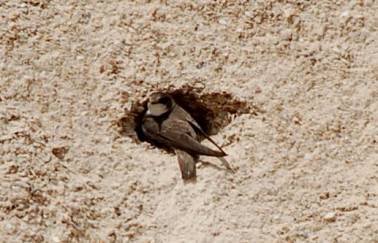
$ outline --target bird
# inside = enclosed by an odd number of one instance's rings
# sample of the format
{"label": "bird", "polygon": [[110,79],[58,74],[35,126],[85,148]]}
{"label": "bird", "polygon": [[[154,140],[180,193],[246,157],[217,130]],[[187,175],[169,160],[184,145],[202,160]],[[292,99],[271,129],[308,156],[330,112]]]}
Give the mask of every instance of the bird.
{"label": "bird", "polygon": [[[217,145],[204,131],[191,115],[183,108],[177,104],[171,95],[161,92],[154,92],[149,97],[147,104],[147,110],[143,117],[141,126],[143,134],[149,139],[173,149],[177,157],[182,179],[187,180],[196,179],[196,164],[199,160],[200,155],[217,157],[228,170],[234,173],[234,171],[228,162],[224,157],[227,155],[220,146]],[[200,143],[201,136],[203,136],[216,146],[218,150],[212,149]]]}

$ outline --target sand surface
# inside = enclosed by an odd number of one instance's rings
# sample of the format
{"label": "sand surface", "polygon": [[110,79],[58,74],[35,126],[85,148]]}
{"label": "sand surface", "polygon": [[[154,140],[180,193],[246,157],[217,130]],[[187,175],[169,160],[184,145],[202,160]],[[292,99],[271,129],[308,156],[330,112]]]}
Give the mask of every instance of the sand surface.
{"label": "sand surface", "polygon": [[[197,1],[150,1],[2,0],[0,7],[0,242],[258,242],[378,242],[378,2],[373,0],[337,1]],[[225,91],[235,98],[257,108],[257,112],[229,116],[230,122],[213,137],[229,154],[228,159],[238,171],[233,175],[213,166],[199,165],[197,184],[183,184],[175,156],[146,143],[138,143],[119,132],[119,122],[133,104],[153,89],[171,86],[177,87],[202,85],[204,95]],[[204,158],[208,163],[218,163],[213,158]]]}

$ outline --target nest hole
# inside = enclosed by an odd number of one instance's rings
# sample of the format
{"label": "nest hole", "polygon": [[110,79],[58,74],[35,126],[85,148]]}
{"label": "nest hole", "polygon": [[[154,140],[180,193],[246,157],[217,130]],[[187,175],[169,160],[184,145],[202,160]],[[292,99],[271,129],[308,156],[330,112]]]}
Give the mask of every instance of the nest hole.
{"label": "nest hole", "polygon": [[[259,110],[254,106],[250,105],[246,101],[242,101],[234,97],[230,94],[226,92],[213,92],[209,93],[187,86],[185,86],[178,89],[171,87],[165,89],[153,90],[168,94],[173,97],[176,103],[186,110],[197,122],[208,135],[214,135],[231,122],[233,116],[244,114],[252,114],[257,115]],[[164,146],[153,141],[149,141],[143,133],[141,126],[142,120],[147,110],[148,97],[144,96],[142,99],[134,101],[129,109],[126,109],[125,115],[118,121],[121,135],[129,137],[136,143],[142,142],[146,141],[158,147],[166,149]]]}

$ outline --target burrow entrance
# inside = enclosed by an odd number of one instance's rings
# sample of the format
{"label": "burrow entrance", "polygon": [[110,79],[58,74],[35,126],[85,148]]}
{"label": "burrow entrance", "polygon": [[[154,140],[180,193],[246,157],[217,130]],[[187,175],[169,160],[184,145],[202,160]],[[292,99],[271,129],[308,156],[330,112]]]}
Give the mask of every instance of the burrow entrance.
{"label": "burrow entrance", "polygon": [[[198,123],[208,135],[214,135],[231,122],[232,116],[244,114],[251,114],[256,115],[261,112],[257,106],[238,99],[226,92],[204,92],[204,88],[195,88],[188,86],[177,88],[170,86],[166,88],[156,88],[148,93],[158,91],[171,95],[177,104],[184,108]],[[148,94],[146,93],[142,99],[134,101],[128,109],[126,109],[125,114],[118,122],[121,135],[130,137],[135,143],[146,141],[160,148],[168,149],[161,145],[147,139],[143,133],[141,128],[141,124],[143,117],[147,110]]]}

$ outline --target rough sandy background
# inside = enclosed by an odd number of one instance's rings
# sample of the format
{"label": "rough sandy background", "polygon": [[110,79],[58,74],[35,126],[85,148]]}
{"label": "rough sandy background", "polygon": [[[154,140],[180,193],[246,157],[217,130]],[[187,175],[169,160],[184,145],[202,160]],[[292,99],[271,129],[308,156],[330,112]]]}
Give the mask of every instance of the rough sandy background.
{"label": "rough sandy background", "polygon": [[[279,242],[378,242],[378,2],[373,0],[362,1],[205,1],[150,1],[2,0],[0,5],[0,242]],[[234,176],[211,166],[199,166],[197,183],[183,185],[175,157],[146,143],[136,143],[128,137],[120,135],[118,123],[133,102],[155,87],[204,84],[204,93],[228,91],[235,98],[255,105],[262,112],[232,116],[232,122],[214,137],[229,154],[228,158],[238,170]]]}

